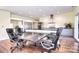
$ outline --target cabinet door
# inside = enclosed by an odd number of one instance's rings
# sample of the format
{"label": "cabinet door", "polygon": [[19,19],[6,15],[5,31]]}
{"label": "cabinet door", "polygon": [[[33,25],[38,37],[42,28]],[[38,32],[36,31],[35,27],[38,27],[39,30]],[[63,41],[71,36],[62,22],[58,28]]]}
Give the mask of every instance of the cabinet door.
{"label": "cabinet door", "polygon": [[13,20],[12,18],[11,23],[12,25],[13,23],[13,28],[15,28],[18,24],[19,26],[23,25],[21,20]]}
{"label": "cabinet door", "polygon": [[24,22],[24,29],[32,29],[32,23],[30,22]]}

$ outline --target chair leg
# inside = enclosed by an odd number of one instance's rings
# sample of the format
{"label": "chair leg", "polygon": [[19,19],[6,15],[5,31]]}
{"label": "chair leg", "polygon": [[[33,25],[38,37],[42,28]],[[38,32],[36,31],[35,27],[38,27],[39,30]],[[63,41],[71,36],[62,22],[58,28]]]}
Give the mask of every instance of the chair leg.
{"label": "chair leg", "polygon": [[15,46],[12,47],[11,52],[12,54],[17,47],[18,49],[18,43],[15,43]]}
{"label": "chair leg", "polygon": [[15,52],[13,51],[18,47],[11,47],[10,50],[11,48],[11,53]]}
{"label": "chair leg", "polygon": [[20,44],[16,43],[16,46],[10,48],[11,52],[12,54],[16,48],[17,48],[21,49],[19,50],[22,51],[22,48],[26,46],[25,45],[27,41],[23,42],[19,42],[19,43]]}
{"label": "chair leg", "polygon": [[51,49],[50,49],[46,52],[51,53]]}

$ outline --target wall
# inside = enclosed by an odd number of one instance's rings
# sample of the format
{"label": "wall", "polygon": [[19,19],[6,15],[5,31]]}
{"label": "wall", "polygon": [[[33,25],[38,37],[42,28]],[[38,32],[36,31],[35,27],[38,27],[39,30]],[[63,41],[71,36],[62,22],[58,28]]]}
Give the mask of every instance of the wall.
{"label": "wall", "polygon": [[73,10],[72,12],[68,12],[63,14],[57,15],[55,16],[54,21],[56,22],[56,26],[59,27],[63,26],[61,27],[63,27],[65,23],[72,23],[72,26],[74,26],[74,20],[75,18]]}
{"label": "wall", "polygon": [[79,7],[77,6],[75,6],[73,11],[74,11],[75,16],[76,15],[79,14]]}
{"label": "wall", "polygon": [[[64,24],[67,23],[72,23],[72,25],[74,25],[74,21],[75,17],[74,16],[74,12],[72,11],[70,12],[64,13],[62,14],[54,15],[53,21],[55,22],[55,26],[58,27],[64,27]],[[42,17],[44,18],[40,18],[40,21],[44,22],[44,26],[42,27],[46,27],[47,26],[47,22],[50,22],[51,21],[49,17]]]}
{"label": "wall", "polygon": [[6,32],[6,28],[9,27],[10,27],[11,23],[10,25],[10,12],[0,10],[0,40],[7,39],[8,39],[8,36]]}

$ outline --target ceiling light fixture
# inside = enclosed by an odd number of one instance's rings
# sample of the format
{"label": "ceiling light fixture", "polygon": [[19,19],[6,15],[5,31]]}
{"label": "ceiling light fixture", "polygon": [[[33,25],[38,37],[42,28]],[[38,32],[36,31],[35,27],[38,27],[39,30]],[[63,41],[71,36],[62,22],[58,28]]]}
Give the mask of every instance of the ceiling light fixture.
{"label": "ceiling light fixture", "polygon": [[54,15],[52,13],[51,15],[50,13],[50,17],[52,20]]}

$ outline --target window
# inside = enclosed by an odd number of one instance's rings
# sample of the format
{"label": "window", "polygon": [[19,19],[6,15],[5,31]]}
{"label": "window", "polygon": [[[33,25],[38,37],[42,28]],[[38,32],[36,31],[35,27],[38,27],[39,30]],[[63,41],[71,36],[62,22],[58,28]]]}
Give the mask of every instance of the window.
{"label": "window", "polygon": [[75,16],[75,20],[74,27],[74,37],[79,43],[79,14]]}

